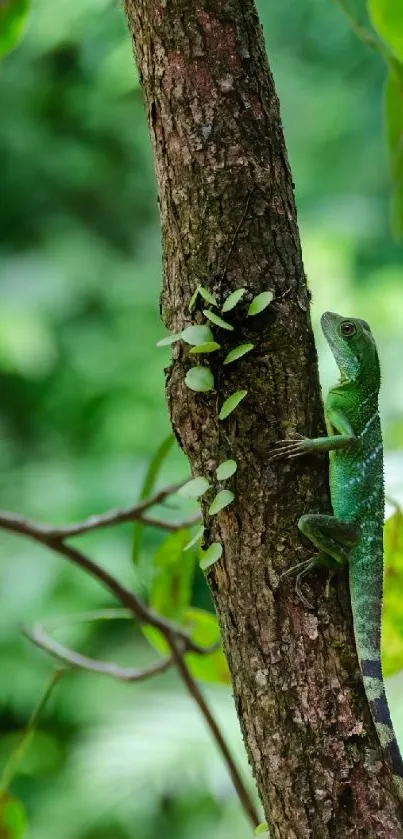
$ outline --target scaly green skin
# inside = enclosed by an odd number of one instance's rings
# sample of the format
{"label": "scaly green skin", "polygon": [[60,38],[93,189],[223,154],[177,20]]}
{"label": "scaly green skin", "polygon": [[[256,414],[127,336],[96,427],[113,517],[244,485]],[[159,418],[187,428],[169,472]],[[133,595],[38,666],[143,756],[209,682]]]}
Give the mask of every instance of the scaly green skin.
{"label": "scaly green skin", "polygon": [[360,319],[346,319],[337,314],[326,312],[322,317],[322,329],[335,357],[341,375],[340,382],[330,390],[325,403],[325,413],[328,436],[323,438],[279,441],[274,457],[294,457],[313,452],[330,452],[330,490],[334,516],[309,514],[301,517],[297,525],[320,551],[319,558],[307,564],[304,574],[314,564],[339,565],[347,561],[349,565],[350,591],[356,646],[366,694],[381,746],[391,768],[399,798],[403,803],[403,763],[393,728],[384,687],[381,662],[381,621],[383,590],[383,529],[384,511],[383,448],[378,406],[380,371],[376,346],[368,324]]}

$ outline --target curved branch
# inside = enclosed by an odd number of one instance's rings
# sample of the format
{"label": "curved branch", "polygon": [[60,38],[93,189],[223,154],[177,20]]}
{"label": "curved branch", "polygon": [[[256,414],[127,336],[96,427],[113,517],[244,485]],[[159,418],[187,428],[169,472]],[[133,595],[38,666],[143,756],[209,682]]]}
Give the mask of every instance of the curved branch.
{"label": "curved branch", "polygon": [[[91,532],[95,530],[135,521],[141,521],[146,524],[168,530],[176,530],[194,523],[194,519],[190,519],[189,522],[172,523],[158,519],[149,519],[142,515],[151,507],[161,503],[169,496],[177,492],[184,483],[184,481],[169,485],[143,501],[125,508],[113,510],[97,515],[92,515],[83,521],[57,527],[35,523],[35,530],[47,539],[65,539]],[[33,525],[29,520],[5,511],[0,513],[1,519],[15,524],[15,532],[26,534]],[[0,526],[6,526],[1,523]]]}
{"label": "curved branch", "polygon": [[37,624],[31,629],[24,628],[23,633],[33,644],[72,667],[113,677],[123,682],[134,682],[146,680],[164,672],[172,666],[172,657],[170,656],[144,668],[130,668],[120,667],[113,662],[102,661],[85,656],[63,645],[50,637],[45,631],[41,624]]}
{"label": "curved branch", "polygon": [[165,636],[172,636],[181,641],[185,652],[194,652],[201,655],[208,654],[215,650],[215,645],[208,648],[203,647],[193,642],[187,633],[148,607],[132,592],[124,587],[116,578],[81,551],[65,543],[61,537],[50,536],[45,528],[27,519],[10,513],[0,512],[0,528],[28,537],[61,555],[102,583],[133,615],[141,623],[145,623],[157,629]]}

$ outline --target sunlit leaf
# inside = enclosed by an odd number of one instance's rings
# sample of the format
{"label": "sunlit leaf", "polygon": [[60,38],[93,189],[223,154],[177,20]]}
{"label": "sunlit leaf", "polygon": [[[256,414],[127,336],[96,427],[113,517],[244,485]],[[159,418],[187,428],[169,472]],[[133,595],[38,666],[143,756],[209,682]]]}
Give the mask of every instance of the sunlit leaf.
{"label": "sunlit leaf", "polygon": [[240,288],[231,293],[226,299],[222,307],[222,312],[226,312],[232,310],[238,303],[246,292],[246,288]]}
{"label": "sunlit leaf", "polygon": [[[226,684],[230,684],[230,679],[227,662],[220,646],[216,651],[208,655],[198,655],[194,653],[188,653],[185,658],[193,677],[208,682],[214,682]],[[188,631],[193,641],[201,646],[208,647],[219,641],[220,637],[220,632],[217,618],[212,613],[192,607],[186,610],[181,623],[182,628]],[[159,631],[149,626],[142,627],[144,634],[155,649],[163,655],[169,654],[169,649],[167,643]]]}
{"label": "sunlit leaf", "polygon": [[205,551],[201,551],[200,568],[205,571],[208,568],[218,560],[222,556],[223,550],[222,546],[219,542],[213,542]]}
{"label": "sunlit leaf", "polygon": [[24,808],[20,801],[13,797],[7,794],[0,794],[0,839],[21,839],[24,835],[27,829],[27,820]]}
{"label": "sunlit leaf", "polygon": [[216,470],[216,473],[218,480],[225,480],[232,476],[237,470],[237,465],[236,461],[232,459],[227,459],[229,460],[224,461],[220,464]]}
{"label": "sunlit leaf", "polygon": [[229,331],[233,331],[234,327],[214,313],[209,310],[203,309],[203,313],[211,322],[220,327],[224,329]]}
{"label": "sunlit leaf", "polygon": [[171,334],[159,340],[156,345],[158,347],[168,346],[177,341],[181,338],[181,333],[177,333],[175,334]]}
{"label": "sunlit leaf", "polygon": [[249,352],[254,348],[254,344],[250,343],[247,343],[239,345],[229,352],[225,358],[223,363],[228,364],[233,362],[237,360]]}
{"label": "sunlit leaf", "polygon": [[189,541],[190,533],[186,528],[168,536],[159,547],[152,559],[153,575],[150,597],[150,604],[157,613],[180,622],[189,604],[191,596],[195,566],[195,555],[191,552],[184,553],[184,549]]}
{"label": "sunlit leaf", "polygon": [[4,56],[12,50],[17,44],[20,39],[29,9],[29,0],[0,0],[0,57]]}
{"label": "sunlit leaf", "polygon": [[403,586],[403,513],[398,509],[386,522],[384,528],[384,561],[385,567],[384,590],[383,626],[382,637],[382,655],[383,667],[385,675],[389,675],[403,669],[403,600],[402,596]]}
{"label": "sunlit leaf", "polygon": [[254,297],[250,304],[247,312],[248,316],[253,316],[258,314],[264,310],[271,302],[273,299],[274,295],[272,291],[267,291],[261,293]]}
{"label": "sunlit leaf", "polygon": [[183,550],[186,551],[190,550],[192,547],[200,541],[203,535],[204,531],[204,526],[201,526],[193,537],[185,546]]}
{"label": "sunlit leaf", "polygon": [[221,348],[219,343],[213,341],[195,346],[189,351],[189,355],[198,354],[211,353]]}
{"label": "sunlit leaf", "polygon": [[262,822],[255,828],[254,833],[255,836],[260,836],[268,832],[268,826],[267,822]]}
{"label": "sunlit leaf", "polygon": [[207,289],[200,285],[198,290],[200,295],[202,296],[204,300],[212,305],[217,306],[217,301],[213,294]]}
{"label": "sunlit leaf", "polygon": [[368,0],[368,8],[372,24],[382,38],[391,48],[399,59],[403,61],[403,22],[402,5],[401,0]]}
{"label": "sunlit leaf", "polygon": [[248,390],[241,390],[235,392],[229,397],[225,400],[218,416],[221,421],[226,418],[232,413],[247,394]]}
{"label": "sunlit leaf", "polygon": [[202,366],[192,367],[187,373],[185,377],[185,383],[189,389],[199,392],[206,392],[214,389],[214,378],[210,369]]}
{"label": "sunlit leaf", "polygon": [[184,341],[189,344],[195,346],[202,344],[214,342],[214,337],[209,326],[205,324],[197,325],[187,327],[181,332],[181,336]]}
{"label": "sunlit leaf", "polygon": [[199,293],[199,286],[197,286],[190,299],[188,307],[190,312],[193,312],[194,309],[196,304]]}
{"label": "sunlit leaf", "polygon": [[[151,459],[141,489],[140,496],[140,500],[144,500],[151,495],[160,470],[163,463],[168,454],[171,449],[175,439],[172,433],[164,439]],[[141,521],[134,522],[132,550],[132,561],[135,565],[139,560],[142,534],[144,525]]]}
{"label": "sunlit leaf", "polygon": [[178,490],[178,494],[184,497],[193,498],[199,498],[209,489],[210,485],[208,480],[203,476],[199,476],[192,479],[186,483]]}
{"label": "sunlit leaf", "polygon": [[211,516],[215,515],[234,501],[235,496],[233,492],[229,490],[220,490],[215,497],[212,502],[210,506],[208,511]]}

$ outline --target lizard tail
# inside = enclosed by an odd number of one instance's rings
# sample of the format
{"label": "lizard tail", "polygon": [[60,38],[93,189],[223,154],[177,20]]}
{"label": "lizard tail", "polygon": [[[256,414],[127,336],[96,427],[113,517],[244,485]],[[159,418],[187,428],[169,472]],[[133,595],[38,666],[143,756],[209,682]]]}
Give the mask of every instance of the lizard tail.
{"label": "lizard tail", "polygon": [[365,659],[360,661],[365,691],[381,746],[391,767],[394,782],[399,798],[403,803],[403,761],[396,738],[392,723],[387,699],[385,691],[381,664],[381,660],[371,660]]}

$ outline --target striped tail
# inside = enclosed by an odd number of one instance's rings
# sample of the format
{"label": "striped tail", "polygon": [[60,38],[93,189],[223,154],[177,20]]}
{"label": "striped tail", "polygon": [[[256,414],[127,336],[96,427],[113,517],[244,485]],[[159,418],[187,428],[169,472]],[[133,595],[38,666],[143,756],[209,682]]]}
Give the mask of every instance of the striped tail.
{"label": "striped tail", "polygon": [[394,731],[385,690],[381,664],[380,660],[366,660],[360,661],[365,691],[374,723],[382,749],[391,768],[394,783],[400,800],[403,804],[403,761]]}

